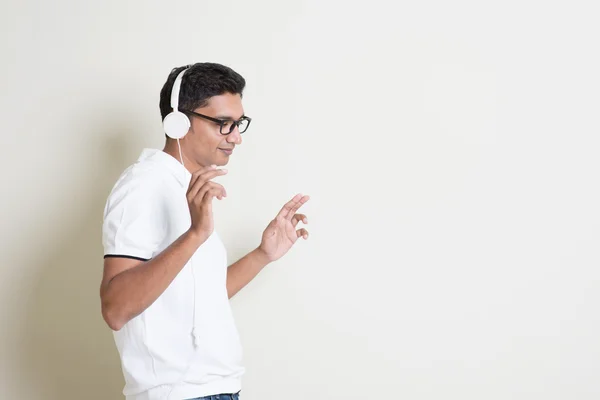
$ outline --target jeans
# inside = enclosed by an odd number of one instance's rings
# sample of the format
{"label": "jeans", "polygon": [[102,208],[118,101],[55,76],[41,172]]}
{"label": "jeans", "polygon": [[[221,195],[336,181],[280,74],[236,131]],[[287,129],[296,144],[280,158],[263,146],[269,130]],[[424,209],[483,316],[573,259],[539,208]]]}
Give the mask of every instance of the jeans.
{"label": "jeans", "polygon": [[191,400],[239,400],[239,391],[238,393],[230,394],[221,394],[202,397],[195,398],[193,399],[188,399]]}

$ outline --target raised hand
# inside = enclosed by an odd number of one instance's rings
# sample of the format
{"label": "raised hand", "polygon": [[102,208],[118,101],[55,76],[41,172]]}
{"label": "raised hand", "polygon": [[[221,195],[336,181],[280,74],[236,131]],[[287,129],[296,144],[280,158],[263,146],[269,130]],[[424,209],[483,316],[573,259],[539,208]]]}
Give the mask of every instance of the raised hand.
{"label": "raised hand", "polygon": [[193,173],[190,182],[186,196],[191,218],[191,224],[190,231],[200,235],[201,237],[208,238],[212,233],[214,229],[212,206],[212,199],[215,197],[220,200],[227,195],[223,186],[210,180],[214,178],[226,174],[228,170],[218,169],[213,165],[201,169]]}
{"label": "raised hand", "polygon": [[301,221],[305,224],[309,223],[306,216],[302,214],[296,214],[300,207],[309,200],[309,196],[299,194],[285,204],[277,216],[269,224],[263,233],[261,243],[259,247],[269,261],[274,261],[280,258],[287,253],[297,240],[302,237],[306,240],[308,237],[308,233],[305,228],[296,229],[297,224]]}

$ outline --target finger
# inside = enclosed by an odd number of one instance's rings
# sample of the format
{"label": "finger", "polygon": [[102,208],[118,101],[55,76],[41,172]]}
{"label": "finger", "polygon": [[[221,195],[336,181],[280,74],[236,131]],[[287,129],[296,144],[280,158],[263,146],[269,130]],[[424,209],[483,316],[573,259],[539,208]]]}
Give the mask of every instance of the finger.
{"label": "finger", "polygon": [[187,193],[188,200],[193,199],[197,194],[202,186],[208,182],[215,177],[225,175],[228,171],[225,169],[217,169],[213,170],[207,171],[202,174],[198,175],[193,185],[190,186]]}
{"label": "finger", "polygon": [[212,188],[208,190],[207,190],[203,197],[203,198],[202,202],[206,205],[207,205],[213,201],[211,200],[215,197],[219,199],[220,201],[222,198],[222,191],[218,188]]}
{"label": "finger", "polygon": [[292,209],[294,205],[302,196],[301,194],[297,194],[288,202],[284,205],[278,214],[277,217],[281,217],[286,218]]}
{"label": "finger", "polygon": [[202,186],[198,192],[194,197],[192,201],[193,204],[197,207],[201,206],[203,204],[206,193],[210,191],[210,190],[214,188],[209,184],[206,184]]}
{"label": "finger", "polygon": [[307,240],[309,235],[307,230],[303,228],[296,230],[297,236],[298,238],[302,237],[303,239]]}
{"label": "finger", "polygon": [[[227,170],[218,168],[215,164],[208,166],[200,169],[194,172],[191,177],[190,182],[188,189],[190,189],[195,185],[198,180],[202,178],[206,178],[206,174],[221,170],[227,172]],[[211,179],[213,178],[207,178],[209,179],[204,179],[206,180]]]}
{"label": "finger", "polygon": [[[197,191],[202,184],[218,176],[225,175],[228,171],[225,169],[212,169],[198,174],[196,177],[192,176],[192,177],[188,191],[188,194],[195,194],[194,191],[195,189]],[[193,179],[193,184],[191,183]]]}
{"label": "finger", "polygon": [[220,184],[212,181],[207,181],[204,186],[208,186],[210,190],[210,188],[214,188],[219,189],[222,193],[223,196],[226,196],[226,191],[223,185]]}
{"label": "finger", "polygon": [[292,225],[295,227],[301,220],[304,224],[308,224],[306,215],[302,214],[295,214],[292,219]]}
{"label": "finger", "polygon": [[206,182],[198,192],[194,199],[194,204],[198,205],[203,202],[205,198],[207,193],[212,192],[216,193],[216,197],[220,200],[224,197],[226,197],[226,193],[223,186],[214,182]]}
{"label": "finger", "polygon": [[193,203],[198,204],[202,201],[204,194],[213,187],[217,187],[221,189],[223,197],[226,197],[226,192],[223,186],[214,182],[210,181],[203,182],[199,179],[196,184],[196,187],[194,188],[188,193],[187,198],[189,203]]}
{"label": "finger", "polygon": [[205,173],[216,169],[216,165],[214,164],[202,168],[192,173],[189,186],[188,189],[192,187],[196,181],[201,175]]}
{"label": "finger", "polygon": [[292,206],[287,217],[290,221],[291,220],[300,207],[307,202],[310,198],[308,195],[304,195],[294,204]]}

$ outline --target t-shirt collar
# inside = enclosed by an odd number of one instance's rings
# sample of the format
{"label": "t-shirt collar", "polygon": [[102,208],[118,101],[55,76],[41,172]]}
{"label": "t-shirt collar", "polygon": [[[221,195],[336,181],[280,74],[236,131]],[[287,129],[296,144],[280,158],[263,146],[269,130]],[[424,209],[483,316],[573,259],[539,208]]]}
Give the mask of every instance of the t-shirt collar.
{"label": "t-shirt collar", "polygon": [[161,150],[155,149],[145,148],[139,158],[139,160],[146,159],[151,159],[155,161],[159,162],[169,169],[174,175],[183,187],[188,187],[191,178],[191,174],[181,163],[181,162],[169,154]]}

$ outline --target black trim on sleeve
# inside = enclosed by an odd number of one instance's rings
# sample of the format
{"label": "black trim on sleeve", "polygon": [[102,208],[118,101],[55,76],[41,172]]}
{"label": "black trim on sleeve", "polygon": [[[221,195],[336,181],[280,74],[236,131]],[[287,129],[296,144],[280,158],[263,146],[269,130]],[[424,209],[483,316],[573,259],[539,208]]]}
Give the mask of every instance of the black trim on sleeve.
{"label": "black trim on sleeve", "polygon": [[143,258],[134,256],[126,255],[110,254],[106,254],[108,255],[104,255],[104,258],[125,258],[137,260],[142,261],[149,261],[150,259]]}

